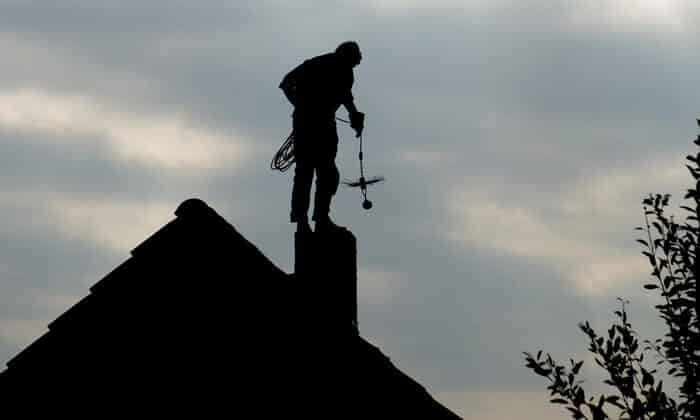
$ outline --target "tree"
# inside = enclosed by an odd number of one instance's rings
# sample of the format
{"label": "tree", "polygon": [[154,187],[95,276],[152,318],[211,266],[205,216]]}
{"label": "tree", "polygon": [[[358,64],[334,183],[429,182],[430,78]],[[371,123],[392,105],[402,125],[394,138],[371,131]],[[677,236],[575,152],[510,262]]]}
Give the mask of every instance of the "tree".
{"label": "tree", "polygon": [[[619,419],[695,419],[700,411],[700,340],[697,299],[697,279],[700,262],[696,260],[700,221],[700,153],[688,156],[686,165],[695,183],[683,197],[691,203],[680,207],[686,216],[682,224],[666,213],[670,195],[651,194],[642,201],[645,225],[635,228],[645,236],[637,240],[644,248],[642,254],[648,258],[653,281],[642,286],[651,293],[659,293],[662,302],[654,307],[667,327],[665,335],[652,341],[646,340],[640,345],[637,334],[629,321],[626,306],[628,302],[619,298],[622,307],[614,312],[616,319],[605,335],[599,335],[587,321],[578,325],[589,341],[588,349],[594,356],[595,363],[606,371],[608,378],[603,382],[613,388],[611,395],[587,396],[578,375],[584,362],[571,359],[568,367],[555,361],[548,352],[544,356],[541,350],[535,355],[524,351],[526,367],[549,380],[550,402],[563,405],[575,419],[591,419],[596,420],[610,418],[610,410],[619,411]],[[644,361],[647,354],[656,355],[656,366],[671,376],[679,378],[678,401],[666,394],[659,370],[645,368]],[[693,143],[700,147],[700,135]]]}

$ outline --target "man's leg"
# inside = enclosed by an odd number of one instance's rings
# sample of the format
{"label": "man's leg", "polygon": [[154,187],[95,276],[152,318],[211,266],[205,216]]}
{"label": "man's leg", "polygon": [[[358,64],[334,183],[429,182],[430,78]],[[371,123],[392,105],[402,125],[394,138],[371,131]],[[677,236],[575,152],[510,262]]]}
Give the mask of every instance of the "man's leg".
{"label": "man's leg", "polygon": [[329,217],[330,207],[333,195],[337,192],[340,177],[335,161],[337,153],[338,141],[338,137],[334,120],[332,120],[326,125],[322,126],[320,140],[315,158],[316,164],[316,188],[314,206],[313,220],[317,222],[317,229],[320,221],[324,225],[329,225],[330,221]]}
{"label": "man's leg", "polygon": [[290,221],[297,224],[297,231],[304,231],[309,230],[308,219],[308,212],[310,199],[310,195],[315,165],[313,149],[314,137],[313,126],[309,120],[297,116],[295,111],[293,123],[295,166],[295,172],[292,191],[291,204]]}
{"label": "man's leg", "polygon": [[293,223],[307,223],[311,188],[314,170],[313,164],[303,157],[301,159],[297,155],[291,201],[291,208],[290,221]]}
{"label": "man's leg", "polygon": [[339,173],[334,161],[334,160],[320,164],[317,169],[317,174],[315,200],[313,220],[317,221],[328,217],[330,210],[330,206],[333,196],[337,191],[339,183]]}
{"label": "man's leg", "polygon": [[318,222],[327,220],[329,217],[330,207],[333,195],[336,193],[339,185],[339,173],[334,158],[326,159],[318,164],[317,171],[316,187],[313,220]]}

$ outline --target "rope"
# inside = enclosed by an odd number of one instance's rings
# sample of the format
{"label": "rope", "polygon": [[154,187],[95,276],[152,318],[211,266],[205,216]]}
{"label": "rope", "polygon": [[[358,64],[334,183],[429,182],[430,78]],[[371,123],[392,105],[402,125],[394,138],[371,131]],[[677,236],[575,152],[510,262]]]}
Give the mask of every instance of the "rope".
{"label": "rope", "polygon": [[274,155],[271,161],[270,166],[271,170],[277,170],[281,172],[285,172],[293,165],[295,161],[294,148],[294,131],[292,131],[279,149]]}
{"label": "rope", "polygon": [[[281,172],[285,172],[295,163],[294,146],[294,131],[292,131],[283,143],[279,149],[273,156],[270,165],[271,170],[277,170]],[[349,125],[350,121],[337,117],[335,119]],[[363,154],[360,151],[360,156]],[[359,158],[362,160],[362,157]],[[361,150],[362,146],[360,146]]]}

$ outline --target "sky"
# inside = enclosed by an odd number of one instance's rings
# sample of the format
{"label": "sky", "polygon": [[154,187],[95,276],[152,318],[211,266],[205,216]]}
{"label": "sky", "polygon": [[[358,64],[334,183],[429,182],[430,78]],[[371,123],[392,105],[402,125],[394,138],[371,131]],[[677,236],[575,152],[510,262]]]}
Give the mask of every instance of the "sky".
{"label": "sky", "polygon": [[[46,325],[87,294],[89,287],[129,257],[130,250],[173,218],[178,203],[195,196],[204,200],[283,270],[293,271],[293,225],[288,222],[292,173],[271,172],[269,160],[291,130],[291,107],[277,87],[283,75],[305,59],[331,51],[342,41],[357,40],[364,58],[355,71],[354,94],[358,108],[366,113],[365,162],[367,174],[387,177],[368,191],[375,208],[364,212],[359,191],[341,188],[333,203],[332,218],[357,234],[358,242],[360,332],[442,403],[466,419],[564,418],[568,414],[547,402],[546,383],[525,368],[522,352],[544,349],[560,360],[586,359],[582,372],[591,390],[602,390],[577,322],[588,320],[601,331],[611,323],[618,296],[628,298],[632,323],[646,338],[660,337],[661,327],[650,308],[654,300],[641,287],[650,274],[633,229],[643,223],[641,200],[649,193],[671,193],[675,209],[690,181],[683,158],[693,152],[700,106],[700,33],[700,4],[682,0],[514,1],[401,0],[187,1],[0,0],[0,260],[0,366],[46,331]],[[349,128],[340,126],[339,167],[342,179],[359,177],[358,144]]]}

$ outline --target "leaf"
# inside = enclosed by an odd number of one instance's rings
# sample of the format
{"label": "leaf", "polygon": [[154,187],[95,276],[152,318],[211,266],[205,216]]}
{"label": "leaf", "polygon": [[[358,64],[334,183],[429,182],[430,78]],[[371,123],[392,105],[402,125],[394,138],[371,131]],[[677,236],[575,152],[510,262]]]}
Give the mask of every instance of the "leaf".
{"label": "leaf", "polygon": [[560,398],[557,398],[550,400],[550,403],[561,404],[568,404],[568,401],[564,399]]}
{"label": "leaf", "polygon": [[567,411],[568,409],[572,414],[575,420],[576,419],[581,419],[585,418],[585,417],[579,409],[571,407],[567,407]]}
{"label": "leaf", "polygon": [[654,255],[649,252],[645,251],[641,253],[649,258],[650,264],[651,265],[655,267],[656,265],[656,259]]}
{"label": "leaf", "polygon": [[538,375],[548,377],[549,375],[552,371],[551,369],[546,369],[541,367],[537,365],[536,365],[532,368]]}
{"label": "leaf", "polygon": [[648,284],[644,285],[644,288],[649,290],[658,289],[659,287],[658,285],[654,284]]}
{"label": "leaf", "polygon": [[615,395],[606,397],[606,402],[607,402],[621,409],[622,409],[626,408],[619,402],[620,397],[618,396],[613,396]]}

